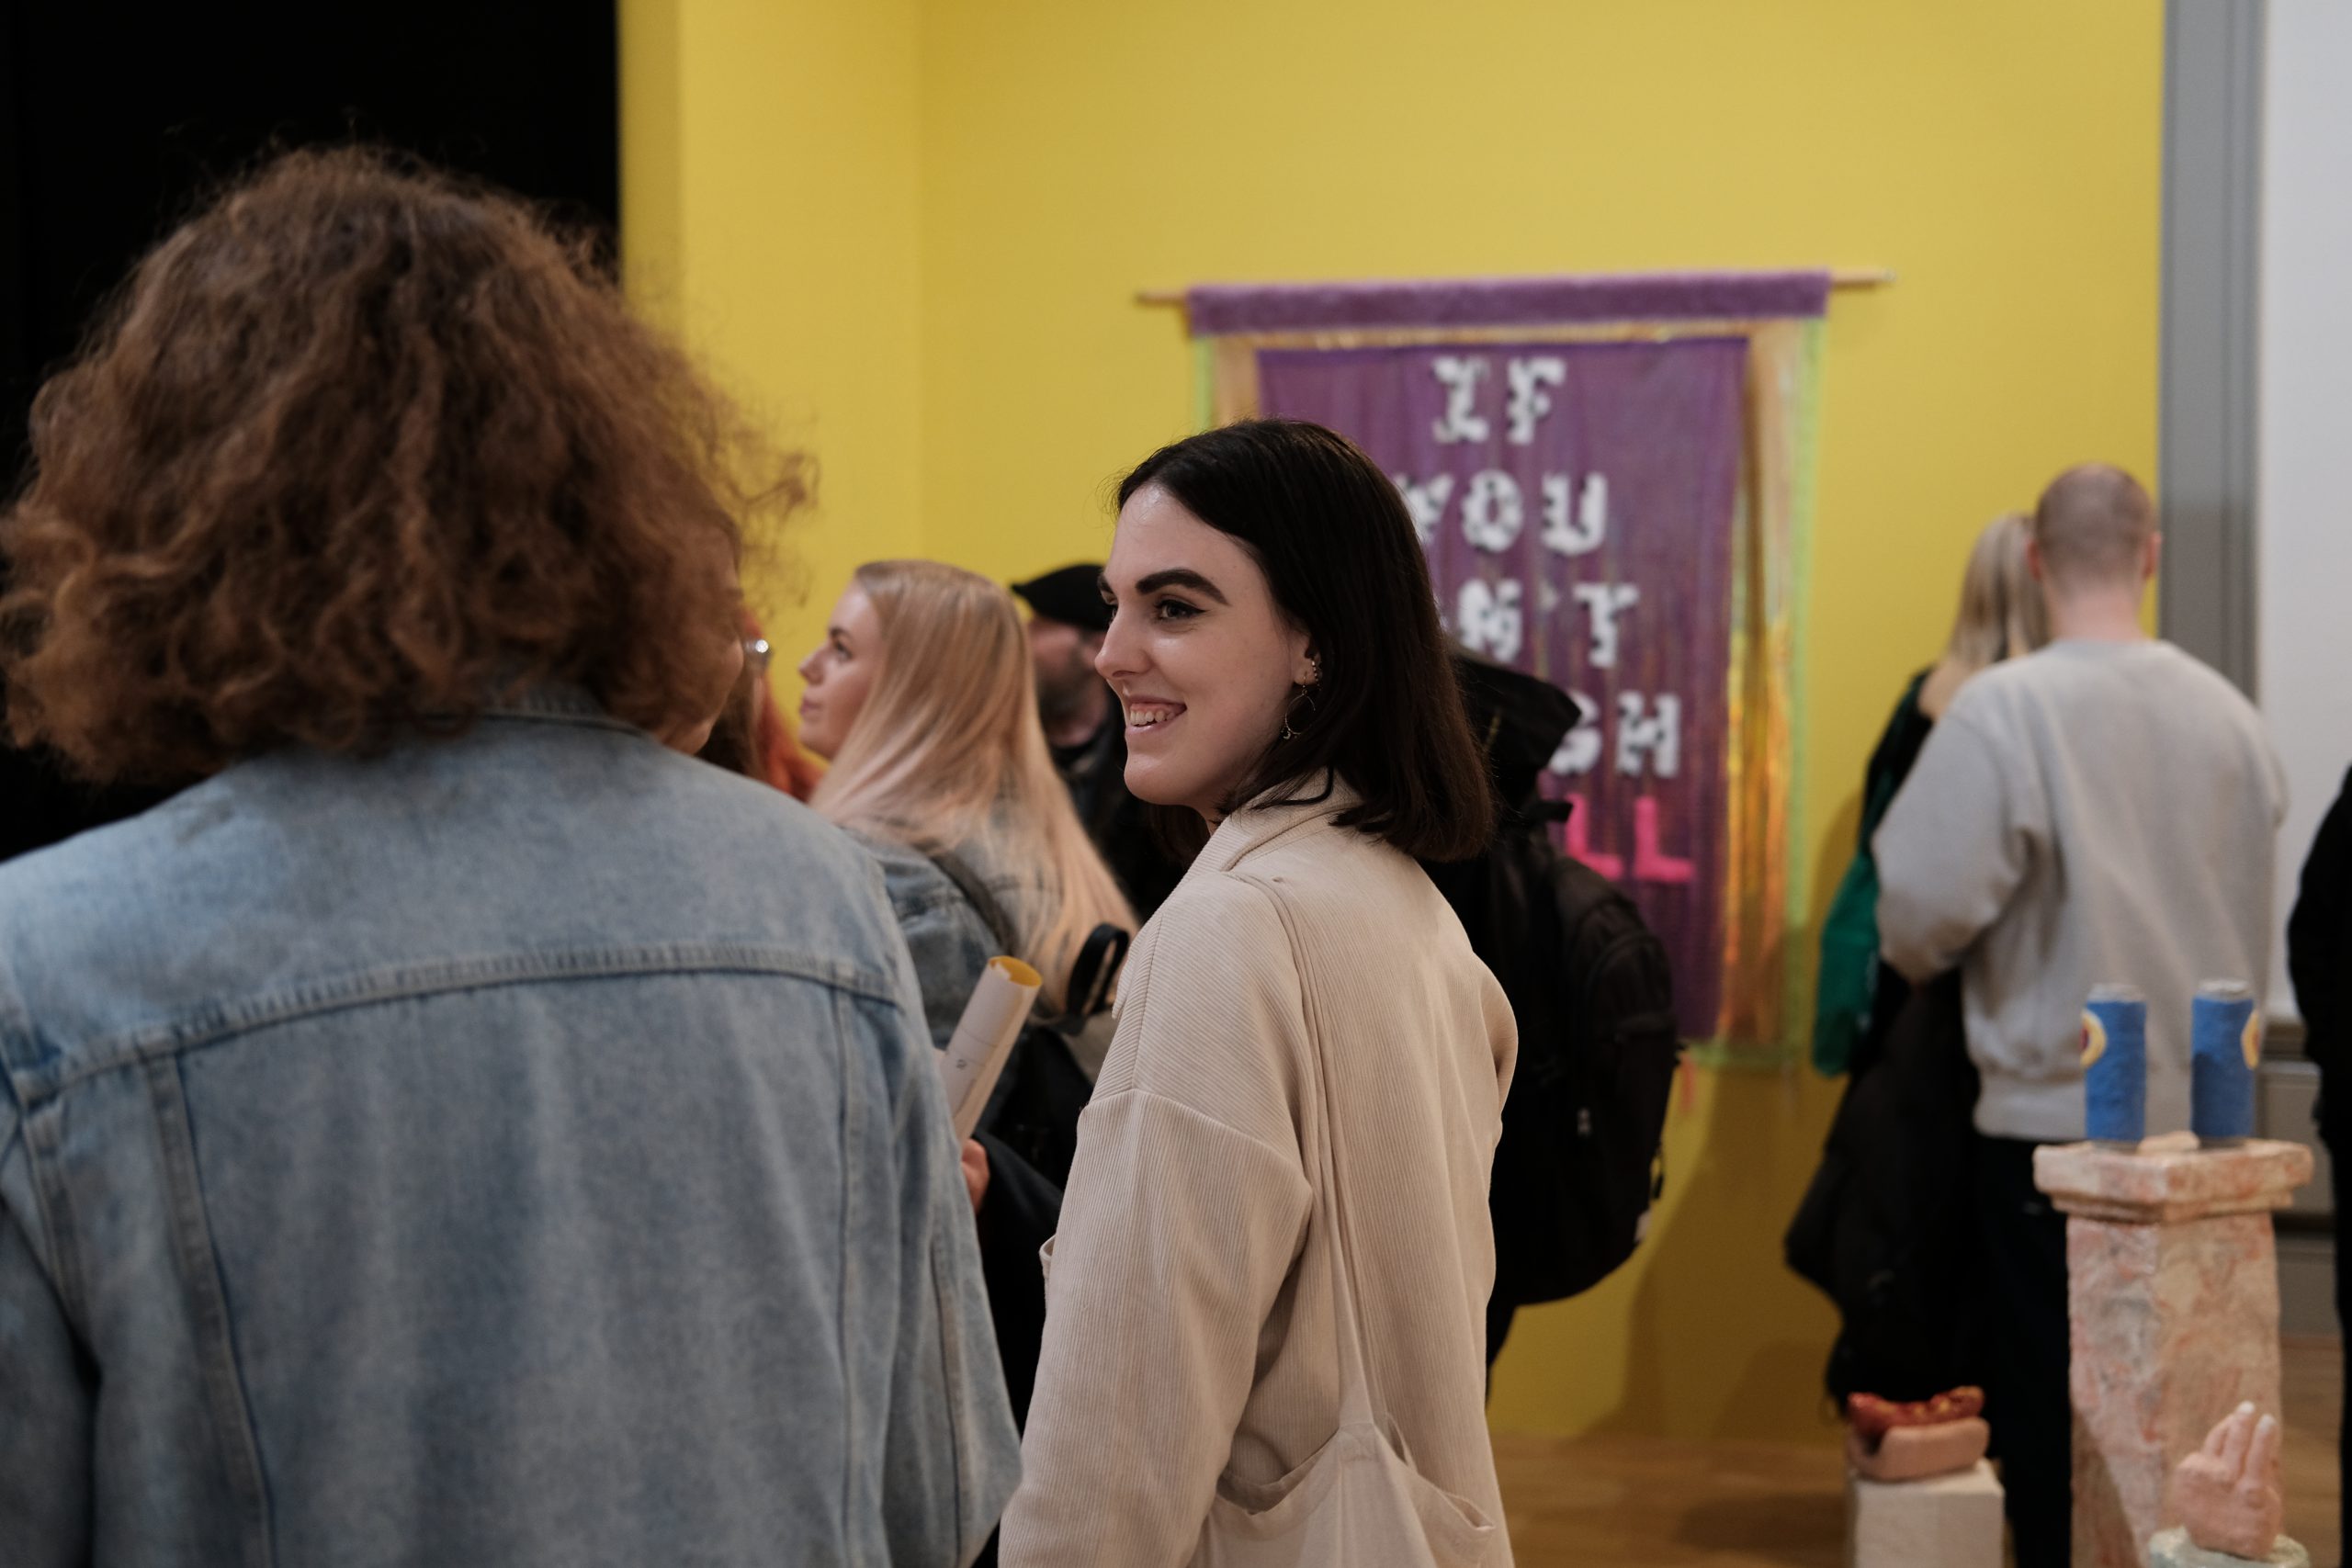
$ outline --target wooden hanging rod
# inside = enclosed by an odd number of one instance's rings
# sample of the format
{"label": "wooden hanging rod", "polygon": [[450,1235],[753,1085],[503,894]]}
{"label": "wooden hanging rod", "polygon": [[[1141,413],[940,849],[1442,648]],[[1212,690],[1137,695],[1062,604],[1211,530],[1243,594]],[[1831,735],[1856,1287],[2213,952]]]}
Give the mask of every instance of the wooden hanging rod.
{"label": "wooden hanging rod", "polygon": [[[1831,273],[1830,282],[1833,289],[1869,289],[1889,286],[1895,282],[1897,276],[1893,270],[1884,268],[1837,269]],[[1148,306],[1182,306],[1186,302],[1187,291],[1181,289],[1148,289],[1138,290],[1135,297],[1136,303]]]}

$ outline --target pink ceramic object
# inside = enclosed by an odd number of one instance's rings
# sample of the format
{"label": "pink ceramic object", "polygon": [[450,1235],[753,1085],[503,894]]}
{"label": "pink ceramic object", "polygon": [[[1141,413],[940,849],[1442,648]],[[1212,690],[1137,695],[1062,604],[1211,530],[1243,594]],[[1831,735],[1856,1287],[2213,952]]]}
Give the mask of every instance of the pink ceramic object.
{"label": "pink ceramic object", "polygon": [[2233,1147],[2199,1150],[2186,1137],[2149,1140],[2136,1152],[2089,1145],[2048,1145],[2035,1151],[2036,1181],[2067,1216],[2075,1511],[2072,1560],[2076,1568],[2146,1568],[2150,1540],[2165,1526],[2167,1490],[2176,1464],[2200,1449],[2217,1413],[2251,1400],[2259,1410],[2279,1408],[2278,1269],[2269,1214],[2312,1175],[2309,1150],[2258,1139]]}
{"label": "pink ceramic object", "polygon": [[2211,1430],[2201,1449],[2186,1459],[2175,1469],[2170,1486],[2169,1506],[2195,1544],[2209,1551],[2259,1562],[2269,1559],[2283,1524],[2283,1498],[2279,1484],[2279,1425],[2273,1416],[2257,1416],[2254,1404],[2244,1403]]}
{"label": "pink ceramic object", "polygon": [[1852,1471],[1874,1482],[1894,1483],[1918,1480],[1970,1469],[1984,1457],[1989,1440],[1989,1427],[1982,1417],[1970,1417],[1928,1425],[1900,1426],[1886,1431],[1872,1447],[1861,1432],[1849,1428],[1847,1445],[1848,1461]]}
{"label": "pink ceramic object", "polygon": [[1926,1400],[1905,1403],[1894,1402],[1866,1392],[1855,1392],[1847,1397],[1847,1416],[1849,1426],[1862,1436],[1866,1445],[1874,1449],[1879,1438],[1891,1428],[1907,1426],[1928,1426],[1981,1416],[1984,1405],[1983,1390],[1969,1384],[1942,1392]]}

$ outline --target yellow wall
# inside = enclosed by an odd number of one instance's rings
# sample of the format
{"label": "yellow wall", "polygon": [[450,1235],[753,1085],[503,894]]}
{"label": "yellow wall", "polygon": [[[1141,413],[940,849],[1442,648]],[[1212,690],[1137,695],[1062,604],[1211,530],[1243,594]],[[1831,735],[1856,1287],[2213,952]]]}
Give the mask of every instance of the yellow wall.
{"label": "yellow wall", "polygon": [[[1820,900],[1849,846],[1860,770],[1905,673],[1932,656],[1955,599],[1959,563],[1976,527],[2070,460],[2102,456],[2151,474],[2154,451],[2162,8],[2154,1],[1585,0],[1578,4],[1385,0],[922,0],[910,6],[627,0],[625,17],[679,13],[674,222],[655,173],[629,177],[629,266],[673,220],[692,337],[797,417],[828,467],[827,521],[804,538],[823,600],[850,559],[917,542],[928,552],[1010,577],[1103,549],[1108,481],[1191,420],[1190,360],[1178,313],[1133,304],[1136,288],[1230,280],[1825,264],[1895,267],[1894,288],[1837,297],[1827,330],[1803,795],[1804,865]],[[1779,1238],[1813,1166],[1835,1092],[1807,1077],[1697,1075],[1669,1129],[1669,1201],[1638,1262],[1587,1297],[1527,1314],[1496,1375],[1498,1426],[1732,1436],[1820,1435],[1818,1373],[1832,1315],[1780,1266]],[[660,108],[641,125],[635,36],[625,29],[628,146],[660,164]]]}
{"label": "yellow wall", "polygon": [[818,505],[795,518],[752,562],[752,598],[778,650],[779,694],[790,708],[795,690],[786,666],[816,640],[825,612],[851,567],[868,558],[921,552],[920,390],[923,364],[918,318],[920,151],[918,5],[903,0],[623,0],[621,11],[624,263],[631,295],[689,344],[780,445],[813,453],[819,463]]}

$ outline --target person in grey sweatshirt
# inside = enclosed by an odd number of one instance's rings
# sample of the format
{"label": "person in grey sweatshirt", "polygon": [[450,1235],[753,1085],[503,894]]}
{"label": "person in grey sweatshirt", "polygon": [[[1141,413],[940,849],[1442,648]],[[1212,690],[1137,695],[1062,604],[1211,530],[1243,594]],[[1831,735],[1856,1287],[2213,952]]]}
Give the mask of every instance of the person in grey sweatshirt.
{"label": "person in grey sweatshirt", "polygon": [[1915,983],[1960,968],[1969,1049],[1981,1076],[1973,1179],[1984,1272],[1988,1403],[2020,1568],[2068,1562],[2071,1505],[2064,1223],[2031,1182],[2033,1147],[2085,1135],[2079,1022],[2090,987],[2108,981],[2134,985],[2148,997],[2148,1128],[2153,1134],[2188,1126],[2189,999],[2200,980],[2234,977],[2258,986],[2268,976],[2274,837],[2286,805],[2282,773],[2256,711],[2221,674],[2143,631],[2139,608],[2161,550],[2147,491],[2118,468],[2086,464],[2058,476],[2035,510],[2030,558],[2050,614],[2051,645],[1981,672],[1960,690],[1875,835],[1884,958]]}

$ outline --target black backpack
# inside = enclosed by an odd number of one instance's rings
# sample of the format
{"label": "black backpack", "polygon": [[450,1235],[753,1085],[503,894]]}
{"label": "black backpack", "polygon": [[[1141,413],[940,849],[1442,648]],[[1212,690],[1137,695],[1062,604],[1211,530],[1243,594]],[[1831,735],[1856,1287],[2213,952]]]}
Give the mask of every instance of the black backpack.
{"label": "black backpack", "polygon": [[1559,852],[1538,824],[1497,845],[1497,897],[1522,910],[1521,949],[1503,981],[1518,1018],[1521,1045],[1489,1191],[1498,1259],[1496,1299],[1516,1306],[1570,1296],[1590,1288],[1624,1262],[1645,1234],[1650,1209],[1663,1190],[1662,1134],[1680,1049],[1667,953],[1629,898],[1598,873]]}
{"label": "black backpack", "polygon": [[1509,998],[1519,1023],[1520,1051],[1489,1190],[1498,1267],[1494,1305],[1510,1307],[1563,1298],[1589,1289],[1624,1262],[1645,1233],[1648,1212],[1663,1190],[1662,1134],[1680,1048],[1668,954],[1629,898],[1597,873],[1561,852],[1546,829],[1565,810],[1539,798],[1536,778],[1577,716],[1574,701],[1548,682],[1456,652],[1469,716],[1485,740],[1504,807],[1487,852],[1469,863],[1427,867]]}

